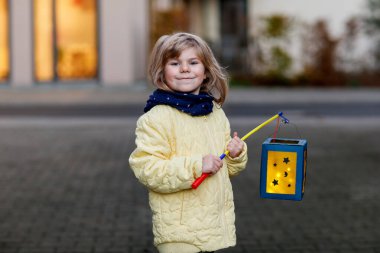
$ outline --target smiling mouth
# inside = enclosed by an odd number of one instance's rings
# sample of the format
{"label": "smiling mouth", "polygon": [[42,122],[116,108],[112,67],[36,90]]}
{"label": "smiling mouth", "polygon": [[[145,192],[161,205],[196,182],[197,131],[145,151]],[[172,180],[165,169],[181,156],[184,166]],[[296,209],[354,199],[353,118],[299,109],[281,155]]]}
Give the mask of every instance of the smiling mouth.
{"label": "smiling mouth", "polygon": [[180,79],[193,79],[196,77],[192,76],[178,76],[175,78]]}

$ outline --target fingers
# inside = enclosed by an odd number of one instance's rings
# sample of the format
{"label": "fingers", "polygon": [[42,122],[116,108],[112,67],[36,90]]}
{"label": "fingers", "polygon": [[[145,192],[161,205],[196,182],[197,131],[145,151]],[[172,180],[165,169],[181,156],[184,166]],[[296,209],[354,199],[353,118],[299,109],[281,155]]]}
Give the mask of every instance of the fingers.
{"label": "fingers", "polygon": [[214,163],[215,161],[215,166],[216,172],[220,170],[223,165],[223,163],[221,159],[219,157],[215,156],[214,159],[215,157]]}
{"label": "fingers", "polygon": [[227,148],[229,152],[229,156],[233,158],[239,156],[241,153],[244,147],[244,143],[238,136],[237,132],[234,132],[233,135],[233,137],[229,143],[228,142]]}
{"label": "fingers", "polygon": [[244,144],[243,145],[243,141],[236,135],[236,137],[234,132],[234,136],[229,143],[227,147],[230,149],[230,148],[239,147],[237,148],[242,148]]}
{"label": "fingers", "polygon": [[210,173],[215,174],[221,169],[221,168],[223,164],[223,163],[219,157],[215,156],[212,157],[213,161],[212,172]]}
{"label": "fingers", "polygon": [[237,132],[236,131],[233,133],[233,137],[231,141],[233,141],[242,142],[242,141],[239,137]]}
{"label": "fingers", "polygon": [[207,173],[215,174],[216,173],[222,168],[223,164],[223,163],[219,157],[210,154],[203,157],[203,161],[202,172]]}

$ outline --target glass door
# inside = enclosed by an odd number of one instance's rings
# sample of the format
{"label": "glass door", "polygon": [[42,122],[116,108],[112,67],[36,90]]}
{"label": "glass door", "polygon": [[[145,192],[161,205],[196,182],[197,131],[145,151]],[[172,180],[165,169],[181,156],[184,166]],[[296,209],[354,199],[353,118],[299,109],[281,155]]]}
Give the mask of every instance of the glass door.
{"label": "glass door", "polygon": [[35,38],[35,74],[36,80],[40,82],[80,80],[96,79],[98,71],[97,10],[96,0],[34,0]]}
{"label": "glass door", "polygon": [[9,12],[8,1],[6,0],[0,0],[0,82],[6,81],[8,79],[9,75],[10,64],[9,61]]}
{"label": "glass door", "polygon": [[53,0],[34,0],[34,45],[35,77],[37,81],[44,82],[50,81],[54,80],[54,65],[55,65],[54,61],[53,20]]}
{"label": "glass door", "polygon": [[228,67],[229,71],[240,74],[242,72],[248,72],[246,61],[247,63],[246,58],[248,54],[247,49],[248,40],[247,37],[247,0],[221,0],[221,35],[222,49],[221,60],[223,65]]}

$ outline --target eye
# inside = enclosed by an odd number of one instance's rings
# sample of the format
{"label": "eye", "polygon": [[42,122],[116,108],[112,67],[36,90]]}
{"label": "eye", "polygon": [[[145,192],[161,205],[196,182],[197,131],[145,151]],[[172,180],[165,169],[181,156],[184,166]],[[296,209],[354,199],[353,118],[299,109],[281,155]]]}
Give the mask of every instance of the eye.
{"label": "eye", "polygon": [[200,63],[197,61],[191,61],[190,65],[191,64],[192,65],[196,65]]}
{"label": "eye", "polygon": [[172,66],[177,66],[180,64],[178,62],[174,61],[167,63]]}

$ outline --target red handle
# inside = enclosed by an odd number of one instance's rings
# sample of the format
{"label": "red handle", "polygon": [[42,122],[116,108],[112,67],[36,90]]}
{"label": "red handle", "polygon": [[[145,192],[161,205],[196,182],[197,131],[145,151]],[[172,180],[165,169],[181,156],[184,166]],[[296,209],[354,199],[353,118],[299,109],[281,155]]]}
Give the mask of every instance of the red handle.
{"label": "red handle", "polygon": [[202,173],[202,175],[193,182],[192,187],[194,189],[198,188],[198,186],[210,175],[207,173]]}
{"label": "red handle", "polygon": [[[198,186],[211,174],[209,173],[202,173],[202,175],[193,182],[192,187],[194,189],[198,188]],[[230,152],[228,151],[226,151],[226,152],[222,154],[219,158],[222,160],[226,157],[225,156]]]}

